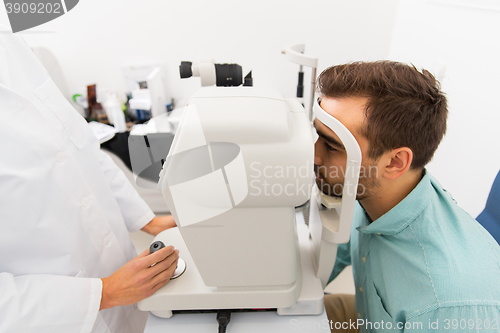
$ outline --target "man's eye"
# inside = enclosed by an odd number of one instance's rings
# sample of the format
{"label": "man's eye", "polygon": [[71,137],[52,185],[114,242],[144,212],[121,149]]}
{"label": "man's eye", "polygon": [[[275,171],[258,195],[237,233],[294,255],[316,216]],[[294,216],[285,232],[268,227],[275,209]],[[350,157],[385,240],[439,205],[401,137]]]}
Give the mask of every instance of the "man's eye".
{"label": "man's eye", "polygon": [[328,144],[328,143],[325,142],[324,145],[327,150],[332,152],[338,150],[336,149]]}

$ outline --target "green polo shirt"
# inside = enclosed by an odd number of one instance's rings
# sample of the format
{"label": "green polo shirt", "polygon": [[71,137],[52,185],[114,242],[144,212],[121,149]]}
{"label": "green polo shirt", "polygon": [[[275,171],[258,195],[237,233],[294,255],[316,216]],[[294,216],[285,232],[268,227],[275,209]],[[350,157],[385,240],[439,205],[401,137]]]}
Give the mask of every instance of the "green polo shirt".
{"label": "green polo shirt", "polygon": [[350,242],[339,246],[336,263],[330,281],[348,265],[352,264],[356,290],[356,311],[359,319],[364,320],[366,325],[361,331],[382,332],[500,332],[500,247],[492,237],[478,222],[459,207],[453,199],[427,171],[420,182],[406,198],[384,215],[371,223],[364,209],[357,203],[355,210]]}

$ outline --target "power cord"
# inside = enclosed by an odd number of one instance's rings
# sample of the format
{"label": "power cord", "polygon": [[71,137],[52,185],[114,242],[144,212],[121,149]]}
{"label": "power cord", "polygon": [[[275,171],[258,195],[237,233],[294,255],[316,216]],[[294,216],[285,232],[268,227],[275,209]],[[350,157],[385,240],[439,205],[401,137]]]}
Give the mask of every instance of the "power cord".
{"label": "power cord", "polygon": [[217,320],[219,324],[219,327],[218,332],[221,333],[226,333],[227,325],[229,324],[231,315],[231,311],[229,310],[217,310]]}

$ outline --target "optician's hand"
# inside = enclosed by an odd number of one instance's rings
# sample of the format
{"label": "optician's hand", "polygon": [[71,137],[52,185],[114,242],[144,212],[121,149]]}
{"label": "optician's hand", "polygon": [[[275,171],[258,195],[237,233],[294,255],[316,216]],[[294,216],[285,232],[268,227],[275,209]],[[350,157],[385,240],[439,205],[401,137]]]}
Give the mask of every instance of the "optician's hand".
{"label": "optician's hand", "polygon": [[151,235],[155,236],[161,232],[167,229],[174,227],[176,227],[176,223],[172,215],[168,215],[166,216],[156,217],[147,224],[141,230]]}
{"label": "optician's hand", "polygon": [[150,296],[157,290],[166,284],[173,274],[176,268],[179,255],[178,250],[174,250],[173,246],[168,246],[149,255],[149,248],[143,252],[138,256],[130,261],[108,277],[101,279],[103,284],[100,310],[122,305],[130,305]]}

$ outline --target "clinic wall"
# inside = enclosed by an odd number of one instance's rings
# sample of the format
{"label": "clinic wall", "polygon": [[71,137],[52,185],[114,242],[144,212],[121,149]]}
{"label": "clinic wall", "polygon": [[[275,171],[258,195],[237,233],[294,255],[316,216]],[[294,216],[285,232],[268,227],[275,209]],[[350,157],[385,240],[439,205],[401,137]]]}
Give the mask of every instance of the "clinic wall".
{"label": "clinic wall", "polygon": [[440,0],[402,0],[399,6],[394,31],[390,55],[392,59],[411,62],[420,67],[428,68],[441,78],[442,88],[447,95],[449,103],[449,116],[447,133],[428,169],[451,194],[461,207],[475,218],[483,209],[493,181],[500,168],[500,101],[498,97],[500,90],[500,40],[497,35],[500,30],[500,6],[497,1],[487,0],[460,0],[451,5],[452,1]]}
{"label": "clinic wall", "polygon": [[[69,93],[81,92],[87,84],[97,83],[99,89],[105,89],[124,93],[125,87],[119,65],[165,62],[167,87],[175,99],[185,99],[192,95],[200,85],[198,77],[180,81],[178,67],[182,60],[195,61],[212,57],[217,62],[236,62],[243,66],[244,74],[253,69],[254,86],[275,88],[288,98],[295,95],[298,66],[287,61],[280,51],[290,43],[306,42],[306,53],[319,57],[319,71],[330,65],[355,60],[370,60],[387,58],[389,50],[391,36],[398,0],[310,0],[254,0],[250,1],[190,0],[83,0],[66,15],[22,34],[30,46],[42,46],[51,50],[59,61],[65,75]],[[6,14],[2,10],[0,22],[8,22]],[[306,78],[308,82],[311,74],[307,69]]]}

